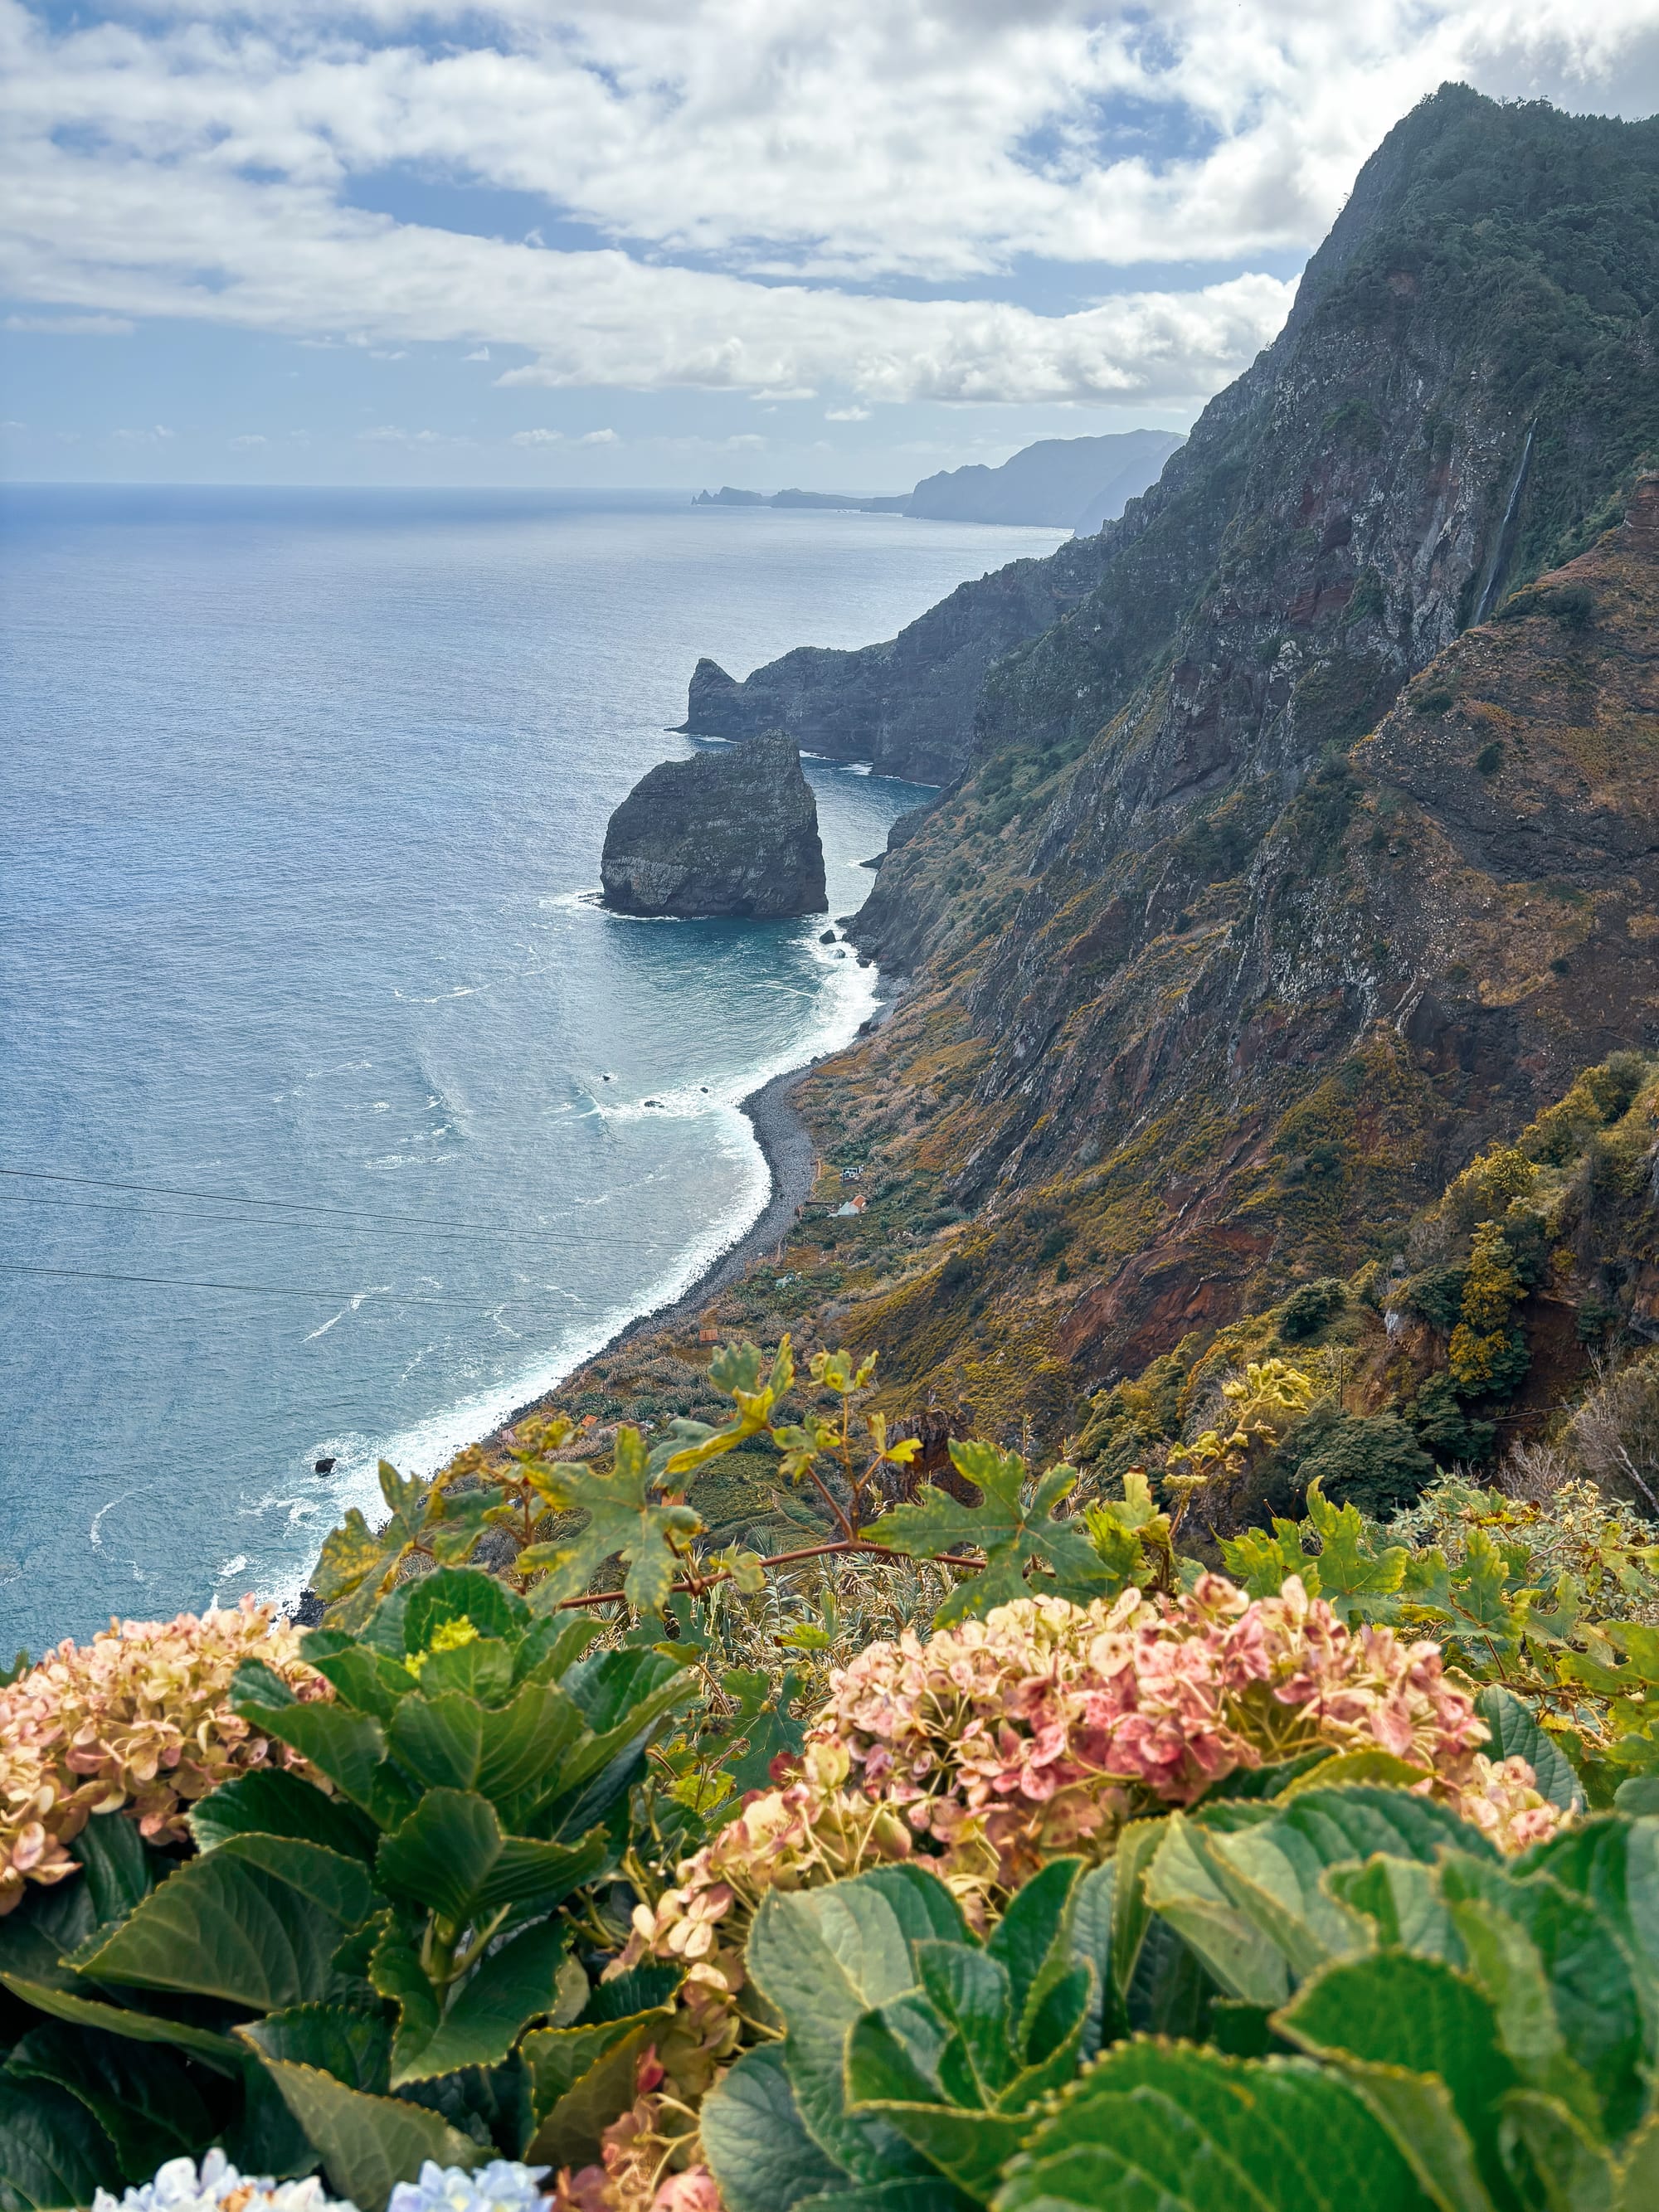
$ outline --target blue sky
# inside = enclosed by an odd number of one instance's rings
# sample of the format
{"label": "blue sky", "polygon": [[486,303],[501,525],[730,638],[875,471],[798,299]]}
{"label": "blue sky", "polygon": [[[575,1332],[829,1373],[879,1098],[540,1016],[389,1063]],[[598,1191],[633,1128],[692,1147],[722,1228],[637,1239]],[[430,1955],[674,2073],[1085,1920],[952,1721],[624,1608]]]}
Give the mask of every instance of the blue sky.
{"label": "blue sky", "polygon": [[1387,125],[1442,80],[1628,116],[1659,108],[1659,0],[1176,0],[1123,9],[1024,0],[617,0],[601,7],[516,0],[460,11],[368,0],[355,12],[308,0],[169,0],[73,9],[0,0],[0,313],[6,474],[20,479],[899,488],[939,467],[1000,459],[1035,437],[1187,423],[1281,325],[1297,273]]}

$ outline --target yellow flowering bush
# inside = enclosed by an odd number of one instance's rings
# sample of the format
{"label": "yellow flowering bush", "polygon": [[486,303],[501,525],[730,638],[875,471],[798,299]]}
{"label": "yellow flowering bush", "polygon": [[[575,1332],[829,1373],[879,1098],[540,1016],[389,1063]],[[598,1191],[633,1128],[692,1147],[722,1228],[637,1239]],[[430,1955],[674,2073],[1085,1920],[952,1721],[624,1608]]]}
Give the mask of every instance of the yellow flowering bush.
{"label": "yellow flowering bush", "polygon": [[328,1684],[298,1659],[300,1631],[273,1620],[271,1608],[247,1595],[238,1607],[161,1622],[115,1621],[85,1647],[67,1639],[0,1694],[0,1915],[18,1905],[27,1881],[53,1884],[76,1870],[66,1847],[93,1815],[125,1811],[149,1841],[163,1844],[185,1838],[187,1808],[224,1780],[264,1764],[298,1765],[298,1754],[258,1733],[229,1707],[227,1693],[232,1676],[244,1659],[258,1658],[283,1677],[301,1699],[329,1695]]}

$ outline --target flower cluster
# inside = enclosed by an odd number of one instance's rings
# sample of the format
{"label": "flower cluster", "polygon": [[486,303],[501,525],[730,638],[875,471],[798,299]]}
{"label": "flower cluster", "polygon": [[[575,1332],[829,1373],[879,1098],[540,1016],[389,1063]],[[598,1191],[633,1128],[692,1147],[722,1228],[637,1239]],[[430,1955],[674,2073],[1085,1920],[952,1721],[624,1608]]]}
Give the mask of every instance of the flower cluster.
{"label": "flower cluster", "polygon": [[356,2212],[349,2200],[330,2199],[318,2177],[278,2182],[269,2177],[245,2178],[229,2163],[222,2148],[214,2148],[204,2155],[199,2166],[187,2155],[164,2163],[149,2183],[126,2190],[120,2200],[101,2188],[94,2195],[92,2212]]}
{"label": "flower cluster", "polygon": [[417,2182],[398,2182],[392,2191],[386,2212],[538,2212],[545,2202],[539,2186],[550,2168],[498,2159],[471,2172],[459,2167],[442,2168],[430,2159],[422,2163]]}
{"label": "flower cluster", "polygon": [[229,1681],[244,1658],[257,1657],[283,1677],[301,1698],[328,1695],[328,1685],[299,1660],[299,1631],[272,1622],[270,1610],[248,1596],[234,1609],[216,1609],[162,1623],[117,1622],[83,1648],[66,1640],[17,1681],[0,1690],[0,1915],[18,1904],[26,1880],[51,1884],[76,1870],[66,1846],[92,1815],[125,1809],[148,1839],[164,1844],[184,1838],[188,1805],[235,1774],[267,1763],[297,1764],[297,1755],[253,1731],[226,1703]]}
{"label": "flower cluster", "polygon": [[[600,2138],[601,2162],[558,2174],[549,2212],[725,2212],[718,2188],[706,2165],[687,2162],[696,2148],[696,2136],[685,2125],[690,2113],[680,2100],[659,2094],[666,2075],[654,2048],[648,2048],[637,2061],[635,2103],[605,2130]],[[401,2212],[394,2199],[391,2212]]]}
{"label": "flower cluster", "polygon": [[767,1891],[816,1887],[883,1862],[909,1856],[915,1844],[904,1820],[891,1808],[845,1787],[851,1765],[844,1747],[830,1742],[809,1743],[798,1781],[746,1797],[740,1813],[720,1829],[711,1843],[677,1869],[679,1886],[665,1891],[655,1905],[636,1905],[629,1944],[605,1972],[611,1979],[649,1957],[686,1969],[672,2021],[659,2044],[660,2061],[675,2094],[692,2102],[700,2099],[741,2040],[744,1949],[754,1912]]}
{"label": "flower cluster", "polygon": [[1106,1847],[1126,1814],[1146,1804],[1186,1805],[1228,1773],[1328,1745],[1334,1752],[1376,1747],[1425,1771],[1425,1786],[1455,1804],[1488,1794],[1474,1761],[1488,1733],[1468,1692],[1448,1679],[1437,1644],[1401,1642],[1388,1627],[1348,1628],[1293,1577],[1277,1596],[1252,1601],[1224,1577],[1206,1574],[1181,1598],[1146,1600],[1136,1591],[1082,1608],[1055,1599],[1022,1599],[949,1632],[872,1646],[836,1676],[814,1735],[844,1746],[864,1794],[902,1809],[913,1829],[951,1856],[989,1849],[1004,1884],[1015,1884],[1057,1850]]}
{"label": "flower cluster", "polygon": [[1565,1814],[1537,1790],[1535,1772],[1525,1759],[1515,1755],[1497,1762],[1476,1753],[1456,1794],[1456,1807],[1462,1817],[1480,1829],[1500,1851],[1510,1856],[1550,1838],[1561,1826]]}

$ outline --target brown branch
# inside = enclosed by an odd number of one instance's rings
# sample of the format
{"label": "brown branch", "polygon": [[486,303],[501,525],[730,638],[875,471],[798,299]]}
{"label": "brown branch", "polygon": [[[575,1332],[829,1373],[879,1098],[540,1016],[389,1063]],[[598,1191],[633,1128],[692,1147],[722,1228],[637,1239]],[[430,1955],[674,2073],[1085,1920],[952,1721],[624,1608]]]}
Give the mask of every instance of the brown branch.
{"label": "brown branch", "polygon": [[[763,1570],[820,1557],[868,1553],[891,1559],[909,1559],[913,1556],[860,1538],[805,1547],[764,1558],[759,1563]],[[708,1577],[693,1576],[672,1586],[671,1594],[698,1595],[732,1577],[732,1568],[724,1568]],[[627,1601],[624,1590],[613,1590],[561,1600],[556,1610],[573,1609]],[[927,1563],[935,1565],[958,1566],[971,1571],[981,1571],[983,1561],[951,1553]]]}

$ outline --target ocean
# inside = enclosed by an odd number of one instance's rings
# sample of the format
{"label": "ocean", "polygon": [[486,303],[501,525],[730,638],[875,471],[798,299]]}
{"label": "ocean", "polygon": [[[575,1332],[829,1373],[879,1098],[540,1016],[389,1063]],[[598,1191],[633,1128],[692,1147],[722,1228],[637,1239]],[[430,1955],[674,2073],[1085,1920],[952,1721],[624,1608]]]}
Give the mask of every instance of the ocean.
{"label": "ocean", "polygon": [[[692,749],[672,733],[698,653],[738,674],[799,642],[851,646],[888,635],[966,578],[1054,545],[1060,534],[849,514],[690,508],[687,495],[11,487],[1,503],[0,679],[8,707],[0,790],[0,1659],[129,1616],[299,1589],[325,1531],[354,1503],[375,1512],[377,1459],[425,1473],[562,1376],[629,1318],[683,1290],[761,1211],[768,1175],[737,1100],[769,1076],[848,1040],[872,1006],[875,975],[818,942],[824,920],[771,924],[626,921],[593,904],[605,819],[647,767]],[[858,907],[890,820],[927,794],[914,786],[812,761],[834,915]]]}

